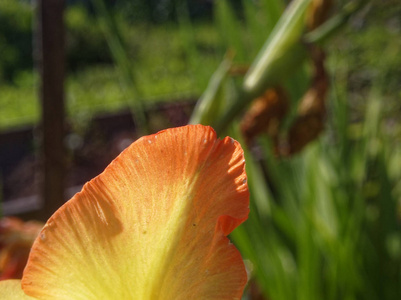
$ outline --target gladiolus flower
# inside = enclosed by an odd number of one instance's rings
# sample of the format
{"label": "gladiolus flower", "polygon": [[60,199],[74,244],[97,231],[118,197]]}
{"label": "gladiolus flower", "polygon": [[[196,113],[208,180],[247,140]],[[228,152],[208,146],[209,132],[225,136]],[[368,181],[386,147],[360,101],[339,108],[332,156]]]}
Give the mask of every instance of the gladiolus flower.
{"label": "gladiolus flower", "polygon": [[247,280],[245,268],[239,252],[226,236],[248,217],[249,196],[244,165],[244,156],[239,143],[228,137],[218,140],[212,128],[198,125],[170,129],[141,138],[120,154],[100,175],[89,182],[50,218],[34,243],[21,281],[4,281],[0,283],[0,295],[5,295],[6,299],[98,299],[240,299]]}

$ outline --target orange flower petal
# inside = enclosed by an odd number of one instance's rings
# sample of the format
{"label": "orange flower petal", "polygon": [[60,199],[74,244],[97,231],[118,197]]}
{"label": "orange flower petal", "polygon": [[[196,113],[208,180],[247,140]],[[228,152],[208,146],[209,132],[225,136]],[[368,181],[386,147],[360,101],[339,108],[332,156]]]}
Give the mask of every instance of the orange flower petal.
{"label": "orange flower petal", "polygon": [[2,280],[4,281],[0,281],[0,299],[3,300],[24,300],[35,299],[24,294],[23,290],[21,288],[21,280]]}
{"label": "orange flower petal", "polygon": [[154,135],[143,137],[134,143],[109,165],[103,173],[85,185],[82,191],[77,194],[51,217],[35,242],[22,281],[23,290],[29,295],[42,299],[240,299],[247,278],[243,262],[239,252],[229,241],[226,236],[247,218],[249,197],[244,166],[244,157],[240,144],[230,138],[218,140],[214,131],[209,127],[195,125],[166,130]]}

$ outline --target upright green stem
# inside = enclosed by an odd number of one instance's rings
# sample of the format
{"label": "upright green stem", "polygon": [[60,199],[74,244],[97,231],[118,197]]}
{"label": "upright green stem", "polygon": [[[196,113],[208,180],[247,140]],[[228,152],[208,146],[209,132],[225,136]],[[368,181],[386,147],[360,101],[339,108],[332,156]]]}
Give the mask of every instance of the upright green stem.
{"label": "upright green stem", "polygon": [[292,50],[295,45],[299,42],[304,26],[304,14],[311,0],[294,0],[285,11],[270,35],[245,76],[243,86],[244,90],[251,94],[260,93],[265,89],[267,84],[271,82],[276,76],[276,72],[280,70],[283,66],[287,66],[290,61],[287,59],[283,61],[281,57],[286,57],[287,53]]}
{"label": "upright green stem", "polygon": [[148,126],[140,93],[136,84],[136,77],[134,73],[132,64],[124,47],[122,40],[122,36],[114,19],[109,13],[103,0],[93,0],[93,3],[100,17],[99,21],[106,38],[114,60],[118,67],[121,73],[125,88],[132,94],[128,103],[132,112],[133,117],[140,135],[144,135],[149,133]]}

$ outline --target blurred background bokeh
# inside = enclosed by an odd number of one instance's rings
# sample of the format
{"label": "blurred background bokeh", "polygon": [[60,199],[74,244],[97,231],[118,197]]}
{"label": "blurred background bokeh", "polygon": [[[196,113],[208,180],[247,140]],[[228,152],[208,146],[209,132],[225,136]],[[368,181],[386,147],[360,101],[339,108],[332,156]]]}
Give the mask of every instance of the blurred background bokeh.
{"label": "blurred background bokeh", "polygon": [[401,3],[397,0],[293,0],[85,0],[55,1],[0,0],[0,177],[2,216],[16,216],[21,219],[4,218],[0,226],[0,278],[19,278],[32,240],[40,227],[39,223],[23,223],[20,219],[45,221],[58,206],[79,190],[84,183],[101,172],[113,158],[138,137],[166,128],[193,123],[212,125],[220,136],[230,135],[239,140],[246,152],[251,200],[250,219],[230,236],[247,261],[250,277],[244,299],[317,299],[401,299],[401,125]]}

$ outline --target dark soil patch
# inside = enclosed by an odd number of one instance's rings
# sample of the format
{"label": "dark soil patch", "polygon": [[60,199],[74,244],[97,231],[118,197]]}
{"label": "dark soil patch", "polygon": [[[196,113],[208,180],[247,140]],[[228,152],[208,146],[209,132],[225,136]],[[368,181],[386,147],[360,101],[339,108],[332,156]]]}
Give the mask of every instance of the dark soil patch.
{"label": "dark soil patch", "polygon": [[[66,136],[66,145],[68,150],[67,161],[68,170],[66,184],[67,188],[78,187],[99,174],[118,154],[139,137],[132,115],[128,109],[114,114],[98,115],[91,120],[84,132],[76,132],[69,130]],[[18,130],[0,133],[0,170],[2,177],[2,199],[8,206],[19,199],[23,203],[28,198],[38,194],[40,184],[38,152],[38,144],[34,128],[30,127]],[[151,134],[166,128],[182,126],[187,124],[195,103],[193,100],[179,102],[159,104],[148,108],[146,112]]]}

